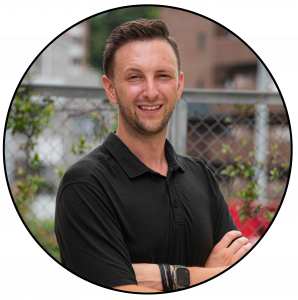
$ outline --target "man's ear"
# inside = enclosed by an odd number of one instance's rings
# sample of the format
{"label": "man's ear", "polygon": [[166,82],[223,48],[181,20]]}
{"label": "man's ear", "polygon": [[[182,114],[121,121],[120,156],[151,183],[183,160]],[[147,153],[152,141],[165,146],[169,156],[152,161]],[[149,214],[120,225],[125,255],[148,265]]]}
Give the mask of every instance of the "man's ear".
{"label": "man's ear", "polygon": [[178,84],[177,97],[176,101],[178,101],[180,98],[182,94],[184,86],[184,76],[183,72],[180,72],[180,74],[178,80]]}
{"label": "man's ear", "polygon": [[103,75],[102,78],[102,82],[103,86],[105,89],[107,95],[111,103],[115,105],[118,104],[116,95],[115,88],[113,81],[110,79],[105,75]]}

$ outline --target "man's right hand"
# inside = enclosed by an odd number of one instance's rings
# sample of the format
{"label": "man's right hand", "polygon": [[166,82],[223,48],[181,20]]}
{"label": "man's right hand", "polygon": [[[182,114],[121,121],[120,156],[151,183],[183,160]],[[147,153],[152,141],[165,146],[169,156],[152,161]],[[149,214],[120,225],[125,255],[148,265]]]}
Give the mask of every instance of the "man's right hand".
{"label": "man's right hand", "polygon": [[227,233],[224,236],[218,244],[216,244],[206,261],[205,266],[208,268],[229,266],[233,264],[237,261],[251,249],[252,245],[248,241],[248,239],[244,237],[239,237],[241,236],[241,232],[235,230]]}

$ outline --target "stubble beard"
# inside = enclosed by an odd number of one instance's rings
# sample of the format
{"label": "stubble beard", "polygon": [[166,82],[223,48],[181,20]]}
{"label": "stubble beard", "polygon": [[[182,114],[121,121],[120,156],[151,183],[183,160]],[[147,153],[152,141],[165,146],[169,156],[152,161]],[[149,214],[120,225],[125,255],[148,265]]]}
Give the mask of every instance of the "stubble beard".
{"label": "stubble beard", "polygon": [[161,132],[167,125],[172,114],[175,108],[176,103],[175,101],[174,105],[167,110],[166,111],[161,121],[157,123],[156,122],[151,126],[147,124],[150,122],[145,122],[141,121],[136,112],[131,110],[127,107],[125,105],[118,95],[117,91],[115,88],[115,92],[118,105],[119,113],[123,119],[127,126],[124,126],[130,131],[134,131],[140,134],[148,136],[152,136],[157,134]]}

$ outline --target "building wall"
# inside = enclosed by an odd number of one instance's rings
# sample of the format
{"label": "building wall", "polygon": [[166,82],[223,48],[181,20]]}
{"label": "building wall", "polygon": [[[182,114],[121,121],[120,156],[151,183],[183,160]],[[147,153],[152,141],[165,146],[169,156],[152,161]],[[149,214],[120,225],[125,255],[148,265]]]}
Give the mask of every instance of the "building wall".
{"label": "building wall", "polygon": [[92,69],[88,67],[89,35],[89,28],[88,21],[79,24],[72,28],[57,39],[43,51],[34,63],[26,75],[24,82],[30,81],[31,83],[48,84],[87,85],[97,86],[101,84],[100,74]]}
{"label": "building wall", "polygon": [[251,50],[240,40],[220,26],[215,23],[197,15],[176,9],[162,8],[160,14],[160,18],[166,23],[169,28],[171,35],[177,38],[182,57],[182,70],[185,75],[185,88],[223,88],[246,89],[256,89],[256,80],[257,58]]}
{"label": "building wall", "polygon": [[[257,72],[260,72],[258,59],[248,46],[224,28],[209,20],[194,14],[175,9],[161,8],[160,17],[167,25],[171,35],[177,38],[182,57],[182,70],[185,75],[185,88],[205,88],[214,89],[218,88],[254,90],[258,87],[265,90],[257,80]],[[257,112],[245,117],[245,121],[239,121],[241,117],[240,112],[231,104],[188,104],[188,122],[186,154],[201,158],[214,170],[218,170],[228,164],[235,163],[227,160],[226,156],[220,152],[224,144],[229,144],[234,153],[246,157],[256,144],[251,143],[249,147],[242,149],[241,142],[243,138],[248,139],[255,136],[254,118],[259,114]],[[268,142],[268,151],[275,142],[279,144],[280,157],[275,164],[281,169],[283,163],[290,160],[290,143],[288,126],[286,121],[287,117],[284,109],[280,107],[269,106],[268,137],[264,137],[264,143]],[[237,121],[237,130],[233,130],[233,140],[225,122],[227,115]],[[266,78],[271,78],[267,73]]]}

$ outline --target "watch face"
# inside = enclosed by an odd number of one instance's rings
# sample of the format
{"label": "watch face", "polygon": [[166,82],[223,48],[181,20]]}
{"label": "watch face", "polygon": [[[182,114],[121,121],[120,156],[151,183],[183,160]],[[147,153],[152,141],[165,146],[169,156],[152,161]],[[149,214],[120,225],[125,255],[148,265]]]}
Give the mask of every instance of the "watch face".
{"label": "watch face", "polygon": [[177,276],[177,281],[178,285],[185,287],[188,287],[190,284],[190,279],[189,270],[185,268],[178,268],[176,272]]}

